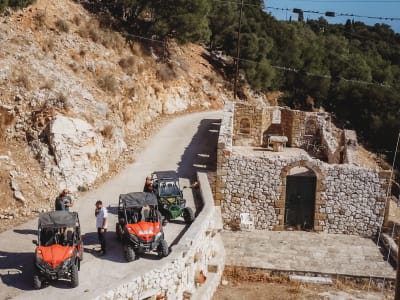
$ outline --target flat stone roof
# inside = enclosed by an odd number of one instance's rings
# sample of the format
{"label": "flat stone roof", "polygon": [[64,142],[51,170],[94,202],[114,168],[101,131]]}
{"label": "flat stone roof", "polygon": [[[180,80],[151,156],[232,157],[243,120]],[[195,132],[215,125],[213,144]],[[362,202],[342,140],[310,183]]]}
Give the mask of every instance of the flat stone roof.
{"label": "flat stone roof", "polygon": [[244,231],[222,231],[221,233],[226,253],[226,265],[292,272],[310,272],[320,274],[362,277],[373,277],[391,279],[395,279],[395,269],[389,264],[381,253],[378,246],[371,239],[353,235],[319,233],[299,231],[273,231],[255,230],[250,232]]}
{"label": "flat stone roof", "polygon": [[300,148],[284,147],[282,151],[278,152],[274,152],[272,148],[257,147],[245,146],[233,146],[233,153],[249,156],[258,157],[263,157],[272,159],[289,158],[294,157],[298,157],[301,155],[310,157],[308,153],[304,150]]}

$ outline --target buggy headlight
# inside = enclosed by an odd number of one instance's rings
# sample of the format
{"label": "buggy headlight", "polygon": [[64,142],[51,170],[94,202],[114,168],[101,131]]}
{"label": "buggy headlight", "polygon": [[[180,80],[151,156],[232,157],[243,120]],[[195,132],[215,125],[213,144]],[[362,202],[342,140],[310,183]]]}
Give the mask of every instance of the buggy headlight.
{"label": "buggy headlight", "polygon": [[155,237],[155,239],[156,241],[160,239],[162,237],[162,233],[160,232],[158,232]]}
{"label": "buggy headlight", "polygon": [[71,262],[72,258],[69,258],[63,262],[62,267],[63,269],[69,266],[70,262]]}

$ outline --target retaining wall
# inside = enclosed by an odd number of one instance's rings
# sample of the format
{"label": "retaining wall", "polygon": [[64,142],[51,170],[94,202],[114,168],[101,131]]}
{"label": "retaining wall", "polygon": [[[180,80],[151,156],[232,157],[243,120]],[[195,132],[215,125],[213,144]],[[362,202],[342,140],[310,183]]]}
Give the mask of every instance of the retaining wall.
{"label": "retaining wall", "polygon": [[158,295],[164,295],[168,300],[175,299],[210,299],[218,286],[222,275],[225,261],[225,254],[221,238],[218,232],[221,228],[219,209],[214,206],[214,201],[206,173],[197,173],[200,188],[201,198],[203,199],[204,205],[201,211],[177,244],[172,247],[171,254],[160,261],[160,267],[149,271],[124,283],[96,299],[144,299]]}

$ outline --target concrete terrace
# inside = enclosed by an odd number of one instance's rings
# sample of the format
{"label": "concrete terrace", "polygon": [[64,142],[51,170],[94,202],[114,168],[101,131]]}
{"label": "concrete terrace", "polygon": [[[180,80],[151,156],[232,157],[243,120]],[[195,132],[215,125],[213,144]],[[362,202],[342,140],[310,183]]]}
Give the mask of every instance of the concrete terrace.
{"label": "concrete terrace", "polygon": [[395,279],[395,269],[387,262],[374,242],[370,239],[352,235],[319,233],[299,231],[267,231],[255,230],[250,232],[238,231],[222,231],[222,237],[226,252],[226,266],[238,266],[295,273],[311,273],[329,275],[364,277]]}

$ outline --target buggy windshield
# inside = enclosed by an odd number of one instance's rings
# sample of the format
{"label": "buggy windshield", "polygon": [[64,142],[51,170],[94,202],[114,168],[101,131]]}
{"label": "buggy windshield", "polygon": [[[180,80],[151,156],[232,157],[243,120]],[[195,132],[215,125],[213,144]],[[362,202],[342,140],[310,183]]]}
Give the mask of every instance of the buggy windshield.
{"label": "buggy windshield", "polygon": [[78,212],[58,211],[55,211],[51,212],[41,213],[39,216],[39,225],[38,223],[39,228],[43,228],[46,227],[50,228],[69,227],[75,227],[79,226]]}
{"label": "buggy windshield", "polygon": [[159,196],[164,197],[175,196],[179,196],[180,194],[180,190],[176,183],[177,182],[166,181],[168,182],[160,182],[158,187],[159,195]]}
{"label": "buggy windshield", "polygon": [[174,181],[178,181],[178,179],[179,179],[177,174],[175,171],[169,170],[171,171],[161,171],[155,172],[152,174],[153,180],[163,181],[166,180]]}

